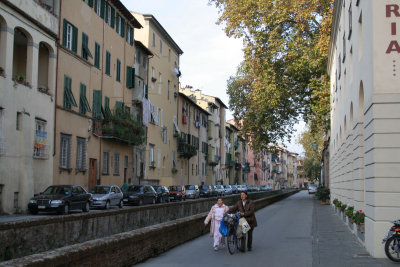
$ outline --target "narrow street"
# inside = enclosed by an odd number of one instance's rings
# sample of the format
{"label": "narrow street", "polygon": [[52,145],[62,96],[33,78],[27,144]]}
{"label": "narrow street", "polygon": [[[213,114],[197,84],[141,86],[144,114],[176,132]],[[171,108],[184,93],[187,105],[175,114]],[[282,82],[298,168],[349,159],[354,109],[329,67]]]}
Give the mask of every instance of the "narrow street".
{"label": "narrow street", "polygon": [[307,191],[300,191],[299,193],[256,212],[258,225],[253,234],[253,251],[244,253],[238,252],[231,256],[226,248],[214,252],[212,246],[212,239],[208,234],[177,247],[155,258],[145,261],[137,266],[249,266],[253,267],[260,266],[282,267],[289,266],[303,267],[318,266],[328,267],[345,266],[369,266],[373,267],[384,266],[398,266],[387,259],[376,259],[368,255],[366,250],[338,217],[330,206],[320,205],[318,201],[314,200],[314,195],[309,195]]}

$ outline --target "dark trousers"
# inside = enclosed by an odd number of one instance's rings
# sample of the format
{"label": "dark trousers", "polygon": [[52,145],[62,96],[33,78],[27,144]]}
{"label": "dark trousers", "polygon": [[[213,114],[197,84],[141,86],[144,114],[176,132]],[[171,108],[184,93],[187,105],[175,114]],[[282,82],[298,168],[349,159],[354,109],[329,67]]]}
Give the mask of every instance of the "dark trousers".
{"label": "dark trousers", "polygon": [[[251,228],[252,229],[247,232],[247,246],[248,250],[250,247],[250,249],[252,248],[252,244],[253,230],[255,229]],[[246,237],[243,237],[241,241],[242,241],[241,244],[240,250],[243,251],[245,251],[245,245],[246,247],[245,241]]]}

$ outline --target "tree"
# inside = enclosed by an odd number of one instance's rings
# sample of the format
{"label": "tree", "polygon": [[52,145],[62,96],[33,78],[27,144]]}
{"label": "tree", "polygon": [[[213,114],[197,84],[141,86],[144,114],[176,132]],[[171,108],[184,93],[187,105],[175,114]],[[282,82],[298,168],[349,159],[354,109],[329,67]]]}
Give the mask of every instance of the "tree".
{"label": "tree", "polygon": [[209,0],[209,4],[213,4],[219,9],[220,15],[218,23],[225,25],[226,34],[231,37],[244,39],[244,60],[238,68],[237,74],[228,80],[227,91],[230,98],[229,103],[236,121],[241,123],[243,133],[252,137],[251,145],[254,150],[259,151],[285,138],[291,139],[294,124],[301,118],[308,122],[313,132],[329,128],[329,80],[326,73],[333,4],[333,0],[300,0],[296,1],[278,0],[271,1],[261,0]]}

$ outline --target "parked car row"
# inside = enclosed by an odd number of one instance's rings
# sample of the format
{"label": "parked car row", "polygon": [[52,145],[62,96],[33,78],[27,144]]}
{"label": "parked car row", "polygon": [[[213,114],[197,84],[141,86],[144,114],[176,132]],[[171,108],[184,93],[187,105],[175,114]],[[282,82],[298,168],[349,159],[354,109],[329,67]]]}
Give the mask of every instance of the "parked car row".
{"label": "parked car row", "polygon": [[172,201],[180,201],[188,199],[197,199],[201,197],[216,197],[240,193],[242,191],[265,191],[272,190],[269,186],[243,185],[173,185],[168,187],[160,185],[156,186],[146,185],[136,185],[124,186],[124,192],[118,185],[95,185],[89,192],[80,185],[52,185],[38,195],[31,198],[28,204],[28,209],[32,215],[41,212],[48,212],[53,211],[63,214],[67,214],[72,210],[80,210],[87,212],[92,208],[99,208],[108,209],[112,206],[117,206],[121,208],[125,205],[139,205],[161,203],[166,203]]}

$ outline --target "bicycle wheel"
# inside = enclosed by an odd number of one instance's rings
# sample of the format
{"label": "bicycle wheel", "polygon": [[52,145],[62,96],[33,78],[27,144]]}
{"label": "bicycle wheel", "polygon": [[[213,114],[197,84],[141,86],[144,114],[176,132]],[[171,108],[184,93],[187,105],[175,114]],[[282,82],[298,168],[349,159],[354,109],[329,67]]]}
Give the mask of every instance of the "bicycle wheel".
{"label": "bicycle wheel", "polygon": [[230,228],[228,234],[227,238],[227,242],[228,250],[230,254],[234,254],[236,250],[237,246],[237,241],[236,234],[233,228]]}
{"label": "bicycle wheel", "polygon": [[242,234],[244,235],[240,238],[237,238],[237,249],[243,251],[245,250],[246,240],[246,234]]}
{"label": "bicycle wheel", "polygon": [[394,235],[393,236],[389,238],[386,242],[385,247],[385,252],[388,258],[393,261],[396,262],[400,262],[400,236]]}

